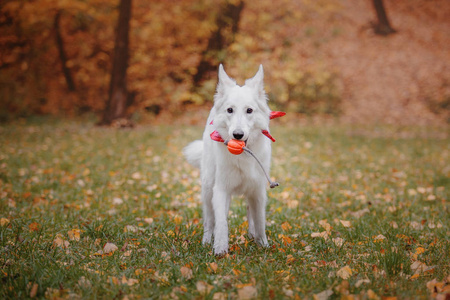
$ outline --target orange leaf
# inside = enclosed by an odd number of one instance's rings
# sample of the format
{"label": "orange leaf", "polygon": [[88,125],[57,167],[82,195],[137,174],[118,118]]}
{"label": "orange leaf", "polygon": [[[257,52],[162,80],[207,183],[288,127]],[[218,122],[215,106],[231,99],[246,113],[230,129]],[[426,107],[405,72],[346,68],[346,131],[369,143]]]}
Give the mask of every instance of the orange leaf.
{"label": "orange leaf", "polygon": [[287,231],[293,228],[292,227],[289,223],[290,222],[285,221],[287,222],[282,223],[281,226],[284,231]]}
{"label": "orange leaf", "polygon": [[28,225],[30,226],[28,226],[31,232],[32,231],[38,231],[40,228],[41,227],[39,223],[35,222],[32,223]]}

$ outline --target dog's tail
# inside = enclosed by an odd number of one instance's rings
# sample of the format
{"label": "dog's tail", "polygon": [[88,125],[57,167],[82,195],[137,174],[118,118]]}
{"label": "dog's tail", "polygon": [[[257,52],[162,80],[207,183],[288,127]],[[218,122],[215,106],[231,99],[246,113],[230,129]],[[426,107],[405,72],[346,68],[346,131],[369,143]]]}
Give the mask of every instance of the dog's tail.
{"label": "dog's tail", "polygon": [[191,143],[183,149],[183,153],[188,162],[192,165],[198,168],[201,168],[201,161],[203,150],[203,141],[201,140],[197,140]]}

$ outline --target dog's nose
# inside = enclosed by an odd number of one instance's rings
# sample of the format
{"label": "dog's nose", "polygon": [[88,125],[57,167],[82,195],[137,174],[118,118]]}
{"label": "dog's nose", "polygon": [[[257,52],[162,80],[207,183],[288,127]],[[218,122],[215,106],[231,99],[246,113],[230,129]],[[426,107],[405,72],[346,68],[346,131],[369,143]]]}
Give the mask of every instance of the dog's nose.
{"label": "dog's nose", "polygon": [[238,129],[237,129],[233,131],[233,137],[237,140],[239,140],[243,138],[244,134],[244,132],[242,130]]}

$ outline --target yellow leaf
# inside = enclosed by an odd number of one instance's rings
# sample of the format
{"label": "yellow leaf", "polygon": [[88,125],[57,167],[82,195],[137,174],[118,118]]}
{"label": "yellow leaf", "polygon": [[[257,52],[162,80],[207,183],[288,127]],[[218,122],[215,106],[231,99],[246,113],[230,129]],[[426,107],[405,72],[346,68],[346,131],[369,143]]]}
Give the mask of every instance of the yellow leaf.
{"label": "yellow leaf", "polygon": [[68,235],[70,240],[72,240],[79,241],[80,239],[80,235],[82,231],[83,233],[83,230],[77,229],[72,229],[68,231]]}
{"label": "yellow leaf", "polygon": [[183,219],[183,217],[178,215],[177,214],[174,218],[174,220],[175,224],[176,224],[178,225],[182,223]]}
{"label": "yellow leaf", "polygon": [[415,254],[419,254],[417,255],[424,253],[425,251],[426,250],[422,247],[418,247],[415,252]]}
{"label": "yellow leaf", "polygon": [[336,275],[340,277],[345,280],[351,277],[352,273],[352,271],[350,267],[348,266],[344,266],[344,267],[337,271]]}
{"label": "yellow leaf", "polygon": [[6,218],[1,218],[0,221],[0,226],[5,226],[9,224],[10,222],[10,220]]}
{"label": "yellow leaf", "polygon": [[383,235],[381,234],[377,235],[379,236],[374,237],[374,242],[380,242],[385,239],[387,238]]}
{"label": "yellow leaf", "polygon": [[369,289],[367,292],[368,299],[373,300],[379,300],[380,298],[373,290]]}

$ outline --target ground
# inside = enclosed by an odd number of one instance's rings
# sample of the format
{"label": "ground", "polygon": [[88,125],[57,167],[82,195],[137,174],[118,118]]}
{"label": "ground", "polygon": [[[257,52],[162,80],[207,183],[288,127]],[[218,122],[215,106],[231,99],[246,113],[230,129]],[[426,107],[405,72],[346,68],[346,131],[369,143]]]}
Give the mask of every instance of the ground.
{"label": "ground", "polygon": [[385,126],[361,127],[338,125],[307,125],[299,127],[273,120],[272,133],[277,140],[273,145],[272,175],[282,186],[269,191],[267,210],[267,231],[270,248],[261,248],[248,238],[245,205],[242,199],[234,198],[229,216],[230,228],[230,253],[223,257],[214,257],[211,246],[201,246],[202,224],[199,178],[199,171],[187,164],[181,154],[182,147],[192,140],[201,137],[201,126],[139,126],[133,129],[97,128],[92,122],[52,120],[47,118],[17,122],[0,126],[0,232],[1,298],[159,298],[241,299],[353,297],[367,299],[421,297],[448,297],[450,280],[449,203],[449,140],[442,128]]}

